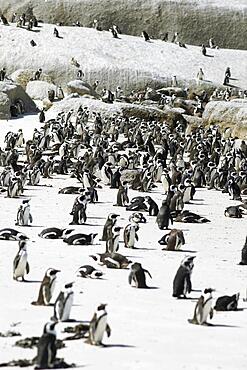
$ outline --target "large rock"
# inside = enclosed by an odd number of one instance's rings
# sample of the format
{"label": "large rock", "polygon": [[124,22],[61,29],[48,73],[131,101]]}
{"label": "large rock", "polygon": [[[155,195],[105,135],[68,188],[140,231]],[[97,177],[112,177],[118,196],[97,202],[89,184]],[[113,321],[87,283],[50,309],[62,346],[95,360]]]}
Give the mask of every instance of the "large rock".
{"label": "large rock", "polygon": [[67,85],[68,93],[71,94],[76,93],[82,96],[85,95],[90,95],[96,98],[99,98],[99,96],[91,86],[91,85],[84,81],[80,80],[72,80],[74,81],[70,81]]}
{"label": "large rock", "polygon": [[[19,69],[15,71],[10,75],[10,79],[14,82],[20,85],[25,89],[30,80],[34,77],[34,74],[36,70],[30,69]],[[52,80],[50,76],[44,73],[42,73],[40,79],[41,81],[45,81],[49,83],[52,83]]]}
{"label": "large rock", "polygon": [[57,87],[56,86],[56,85],[43,81],[29,81],[26,88],[26,93],[33,99],[38,100],[42,100],[48,97],[48,91],[50,90],[54,90],[56,94]]}
{"label": "large rock", "polygon": [[0,82],[0,93],[3,93],[7,95],[11,105],[15,105],[19,102],[22,106],[24,111],[23,113],[33,113],[38,111],[38,110],[35,104],[31,98],[29,97],[21,86],[10,82]]}
{"label": "large rock", "polygon": [[224,101],[212,101],[207,104],[202,118],[203,118],[204,123],[208,125],[213,124],[217,124],[223,129],[228,128],[228,127],[232,129],[232,135],[241,138],[247,138],[247,100],[241,99],[235,99],[228,102]]}
{"label": "large rock", "polygon": [[98,19],[104,29],[108,29],[113,24],[118,24],[124,33],[136,35],[140,35],[144,29],[154,37],[158,37],[166,32],[172,33],[179,32],[181,41],[186,43],[197,44],[207,44],[209,37],[214,37],[216,42],[220,47],[246,49],[247,30],[246,26],[247,12],[247,5],[246,0],[189,0],[185,1],[177,0],[79,0],[50,0],[46,1],[34,0],[24,0],[20,1],[12,0],[0,0],[0,10],[9,17],[16,11],[19,15],[24,12],[29,13],[34,13],[38,18],[50,23],[62,22],[70,25],[78,20],[85,26],[91,26],[94,19]]}
{"label": "large rock", "polygon": [[54,117],[54,115],[62,111],[66,112],[72,109],[76,112],[80,106],[88,108],[90,112],[94,112],[99,113],[104,117],[115,116],[135,117],[146,120],[155,119],[167,121],[171,125],[175,125],[177,121],[186,123],[182,115],[172,109],[164,111],[155,107],[151,106],[146,106],[135,104],[116,102],[112,104],[105,103],[99,100],[92,99],[88,98],[80,97],[76,94],[72,94],[58,103],[54,103],[52,108],[48,111],[47,116],[48,119]]}
{"label": "large rock", "polygon": [[0,120],[5,119],[9,119],[10,117],[10,100],[7,95],[7,94],[0,92]]}

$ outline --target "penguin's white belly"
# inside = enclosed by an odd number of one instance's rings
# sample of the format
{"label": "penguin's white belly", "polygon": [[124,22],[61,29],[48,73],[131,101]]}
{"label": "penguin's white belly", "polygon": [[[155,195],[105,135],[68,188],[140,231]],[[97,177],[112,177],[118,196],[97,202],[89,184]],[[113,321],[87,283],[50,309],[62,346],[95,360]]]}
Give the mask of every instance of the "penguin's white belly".
{"label": "penguin's white belly", "polygon": [[212,305],[212,299],[208,299],[208,300],[203,307],[202,320],[201,324],[206,323],[207,321],[207,319],[210,313]]}
{"label": "penguin's white belly", "polygon": [[113,252],[116,252],[119,248],[119,236],[115,238],[113,246]]}
{"label": "penguin's white belly", "polygon": [[134,229],[130,229],[129,239],[128,244],[129,247],[133,248],[135,244],[135,231]]}
{"label": "penguin's white belly", "polygon": [[179,250],[180,249],[182,244],[180,239],[177,235],[176,237],[175,250]]}
{"label": "penguin's white belly", "polygon": [[26,253],[22,255],[16,268],[14,272],[14,276],[17,278],[22,277],[25,275],[26,271],[27,258],[27,254]]}
{"label": "penguin's white belly", "polygon": [[159,182],[161,181],[161,177],[163,170],[162,166],[161,168],[160,166],[157,170],[156,177],[156,181]]}
{"label": "penguin's white belly", "polygon": [[74,294],[70,294],[70,295],[66,301],[66,303],[65,303],[61,317],[61,321],[66,321],[68,320],[70,316],[70,312],[72,307],[73,302]]}
{"label": "penguin's white belly", "polygon": [[167,193],[169,189],[169,184],[166,178],[165,177],[161,177],[161,180],[164,192]]}
{"label": "penguin's white belly", "polygon": [[18,183],[16,182],[13,186],[12,188],[11,195],[13,197],[15,197],[18,193]]}
{"label": "penguin's white belly", "polygon": [[24,211],[23,216],[23,225],[25,225],[25,226],[29,224],[29,216],[30,214],[28,210],[26,211]]}
{"label": "penguin's white belly", "polygon": [[33,184],[36,185],[40,182],[40,172],[38,172],[35,176]]}
{"label": "penguin's white belly", "polygon": [[97,325],[94,335],[94,341],[96,344],[100,344],[102,342],[105,330],[106,330],[107,320],[107,315],[105,315],[99,319]]}
{"label": "penguin's white belly", "polygon": [[90,187],[90,184],[87,176],[84,176],[83,179],[84,188],[86,189]]}
{"label": "penguin's white belly", "polygon": [[187,187],[184,192],[183,197],[183,202],[185,203],[189,203],[189,202],[191,199],[191,188],[189,187]]}

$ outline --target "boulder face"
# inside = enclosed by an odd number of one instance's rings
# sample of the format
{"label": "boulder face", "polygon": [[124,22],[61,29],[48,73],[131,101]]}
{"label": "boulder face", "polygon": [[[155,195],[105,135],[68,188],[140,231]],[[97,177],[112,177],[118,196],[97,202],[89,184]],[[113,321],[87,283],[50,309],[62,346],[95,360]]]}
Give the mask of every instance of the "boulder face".
{"label": "boulder face", "polygon": [[0,82],[0,93],[2,93],[6,94],[10,102],[10,105],[14,105],[18,104],[22,107],[23,113],[33,113],[38,111],[38,110],[35,104],[31,98],[29,97],[21,86],[10,82]]}
{"label": "boulder face", "polygon": [[7,94],[0,92],[0,120],[9,119],[10,117],[10,100],[7,95]]}
{"label": "boulder face", "polygon": [[207,104],[204,112],[202,118],[204,123],[208,125],[213,124],[218,124],[222,129],[231,128],[232,132],[232,136],[238,137],[242,139],[246,139],[247,135],[247,100],[241,99],[235,99],[228,102],[224,101],[212,101]]}
{"label": "boulder face", "polygon": [[[17,70],[11,74],[10,79],[14,82],[20,85],[25,89],[26,89],[27,85],[32,78],[33,78],[35,71],[36,70],[26,69],[19,69]],[[45,81],[49,83],[52,83],[52,79],[47,75],[43,73],[42,72],[40,80],[43,81]]]}
{"label": "boulder face", "polygon": [[75,81],[70,81],[67,85],[67,89],[69,94],[77,93],[78,94],[82,96],[85,95],[90,95],[96,98],[100,97],[99,96],[91,86],[91,85],[84,81],[80,80],[73,80]]}
{"label": "boulder face", "polygon": [[56,85],[43,81],[29,81],[26,88],[26,93],[33,99],[38,100],[42,100],[48,97],[48,91],[53,90],[56,94],[57,89]]}
{"label": "boulder face", "polygon": [[186,123],[186,122],[180,113],[178,113],[172,109],[164,111],[158,108],[151,106],[147,106],[135,104],[116,102],[112,104],[105,103],[99,100],[81,97],[77,94],[72,94],[60,102],[53,104],[53,107],[49,110],[47,114],[47,118],[54,118],[54,113],[56,114],[62,111],[66,112],[73,108],[75,112],[81,106],[82,108],[87,107],[90,112],[94,112],[99,113],[104,117],[115,116],[134,117],[146,120],[152,119],[165,120],[170,124],[174,124],[178,121]]}
{"label": "boulder face", "polygon": [[246,26],[247,12],[247,5],[245,0],[189,0],[185,1],[177,0],[108,0],[107,2],[102,0],[50,0],[46,1],[34,0],[24,0],[20,1],[12,0],[0,0],[0,11],[10,18],[14,11],[21,15],[22,12],[34,14],[45,22],[52,23],[62,22],[66,25],[70,25],[79,20],[83,26],[90,27],[95,19],[99,21],[102,28],[107,29],[114,24],[118,24],[123,33],[135,35],[140,35],[143,30],[146,30],[151,36],[156,38],[169,31],[169,40],[174,32],[179,32],[181,42],[198,45],[203,43],[207,44],[209,37],[213,37],[218,45],[222,48],[246,49],[247,30]]}

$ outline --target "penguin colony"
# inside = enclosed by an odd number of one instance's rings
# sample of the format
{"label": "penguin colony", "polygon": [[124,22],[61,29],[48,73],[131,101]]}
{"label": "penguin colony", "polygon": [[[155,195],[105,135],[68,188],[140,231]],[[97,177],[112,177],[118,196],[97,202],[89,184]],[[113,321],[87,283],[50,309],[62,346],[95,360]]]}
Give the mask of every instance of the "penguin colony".
{"label": "penguin colony", "polygon": [[[147,291],[146,295],[164,283],[155,279],[155,266],[150,273],[148,249],[143,248],[141,234],[149,224],[151,228],[150,242],[157,251],[157,258],[164,258],[167,264],[174,251],[178,257],[173,276],[165,276],[170,286],[170,298],[182,305],[185,298],[188,302],[188,316],[183,319],[186,323],[209,326],[209,322],[217,311],[238,311],[238,303],[242,298],[239,292],[226,292],[221,296],[217,292],[217,286],[198,286],[192,275],[198,256],[195,244],[192,252],[186,241],[191,227],[198,228],[203,223],[206,231],[212,221],[204,216],[203,205],[199,214],[187,206],[196,204],[202,189],[215,191],[229,197],[229,206],[222,210],[222,219],[236,218],[235,222],[242,222],[247,216],[247,144],[229,137],[216,126],[194,128],[190,131],[185,123],[178,121],[172,126],[165,122],[124,117],[113,117],[105,118],[98,114],[91,116],[88,110],[80,107],[75,111],[61,112],[54,118],[46,121],[42,110],[42,127],[34,130],[32,139],[26,142],[20,129],[18,134],[9,130],[5,138],[5,146],[0,153],[1,171],[0,176],[1,196],[6,197],[8,202],[16,201],[17,211],[12,220],[6,219],[6,227],[0,230],[0,242],[16,245],[17,253],[13,253],[13,278],[16,285],[30,280],[33,272],[27,250],[32,250],[30,232],[37,224],[40,229],[35,233],[51,248],[59,246],[61,256],[64,249],[70,248],[71,255],[81,249],[88,251],[88,260],[79,259],[77,269],[69,272],[71,279],[56,287],[63,272],[50,257],[42,268],[41,282],[33,286],[33,301],[25,304],[34,310],[41,306],[48,314],[39,340],[35,362],[37,369],[57,367],[56,328],[73,319],[73,306],[86,279],[98,284],[119,274],[123,285]],[[70,208],[62,208],[68,222],[61,226],[59,222],[40,226],[39,210],[32,206],[32,200],[29,196],[34,188],[38,192],[45,184],[50,195],[57,189],[60,202],[67,196],[71,199]],[[84,342],[96,346],[104,346],[104,339],[111,336],[111,329],[108,322],[107,304],[98,302],[87,328]],[[111,195],[111,202],[105,206],[105,217],[101,224],[95,225],[102,195],[107,190]],[[239,270],[247,264],[247,236],[239,257]],[[114,38],[118,38],[119,31],[115,25],[110,29]],[[56,189],[57,180],[61,175],[65,187]],[[148,34],[143,30],[144,41],[150,41]],[[49,210],[55,214],[53,220],[60,218],[55,209]],[[54,36],[60,38],[59,33],[55,27]],[[218,296],[214,303],[213,293]],[[12,221],[16,228],[9,227]],[[176,75],[172,82],[176,86]],[[114,124],[114,134],[110,129]],[[70,266],[70,260],[65,263]]]}

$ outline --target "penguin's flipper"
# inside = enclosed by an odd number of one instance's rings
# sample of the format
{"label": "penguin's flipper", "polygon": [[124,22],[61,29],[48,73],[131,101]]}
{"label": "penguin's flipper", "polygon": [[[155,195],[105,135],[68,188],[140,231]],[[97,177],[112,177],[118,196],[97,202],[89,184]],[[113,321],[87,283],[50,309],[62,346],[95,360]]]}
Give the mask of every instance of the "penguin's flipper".
{"label": "penguin's flipper", "polygon": [[152,277],[149,271],[145,269],[144,268],[144,272],[146,272],[150,277],[152,280]]}
{"label": "penguin's flipper", "polygon": [[130,272],[128,279],[129,284],[131,285],[133,276],[133,272]]}
{"label": "penguin's flipper", "polygon": [[21,258],[19,254],[17,254],[14,260],[13,265],[14,271],[16,269],[19,263],[20,259]]}
{"label": "penguin's flipper", "polygon": [[211,320],[213,317],[213,308],[211,308],[209,316]]}
{"label": "penguin's flipper", "polygon": [[108,337],[112,336],[111,335],[111,329],[109,325],[107,323],[106,328],[106,332]]}
{"label": "penguin's flipper", "polygon": [[26,264],[26,272],[28,275],[30,271],[30,267],[28,261]]}

